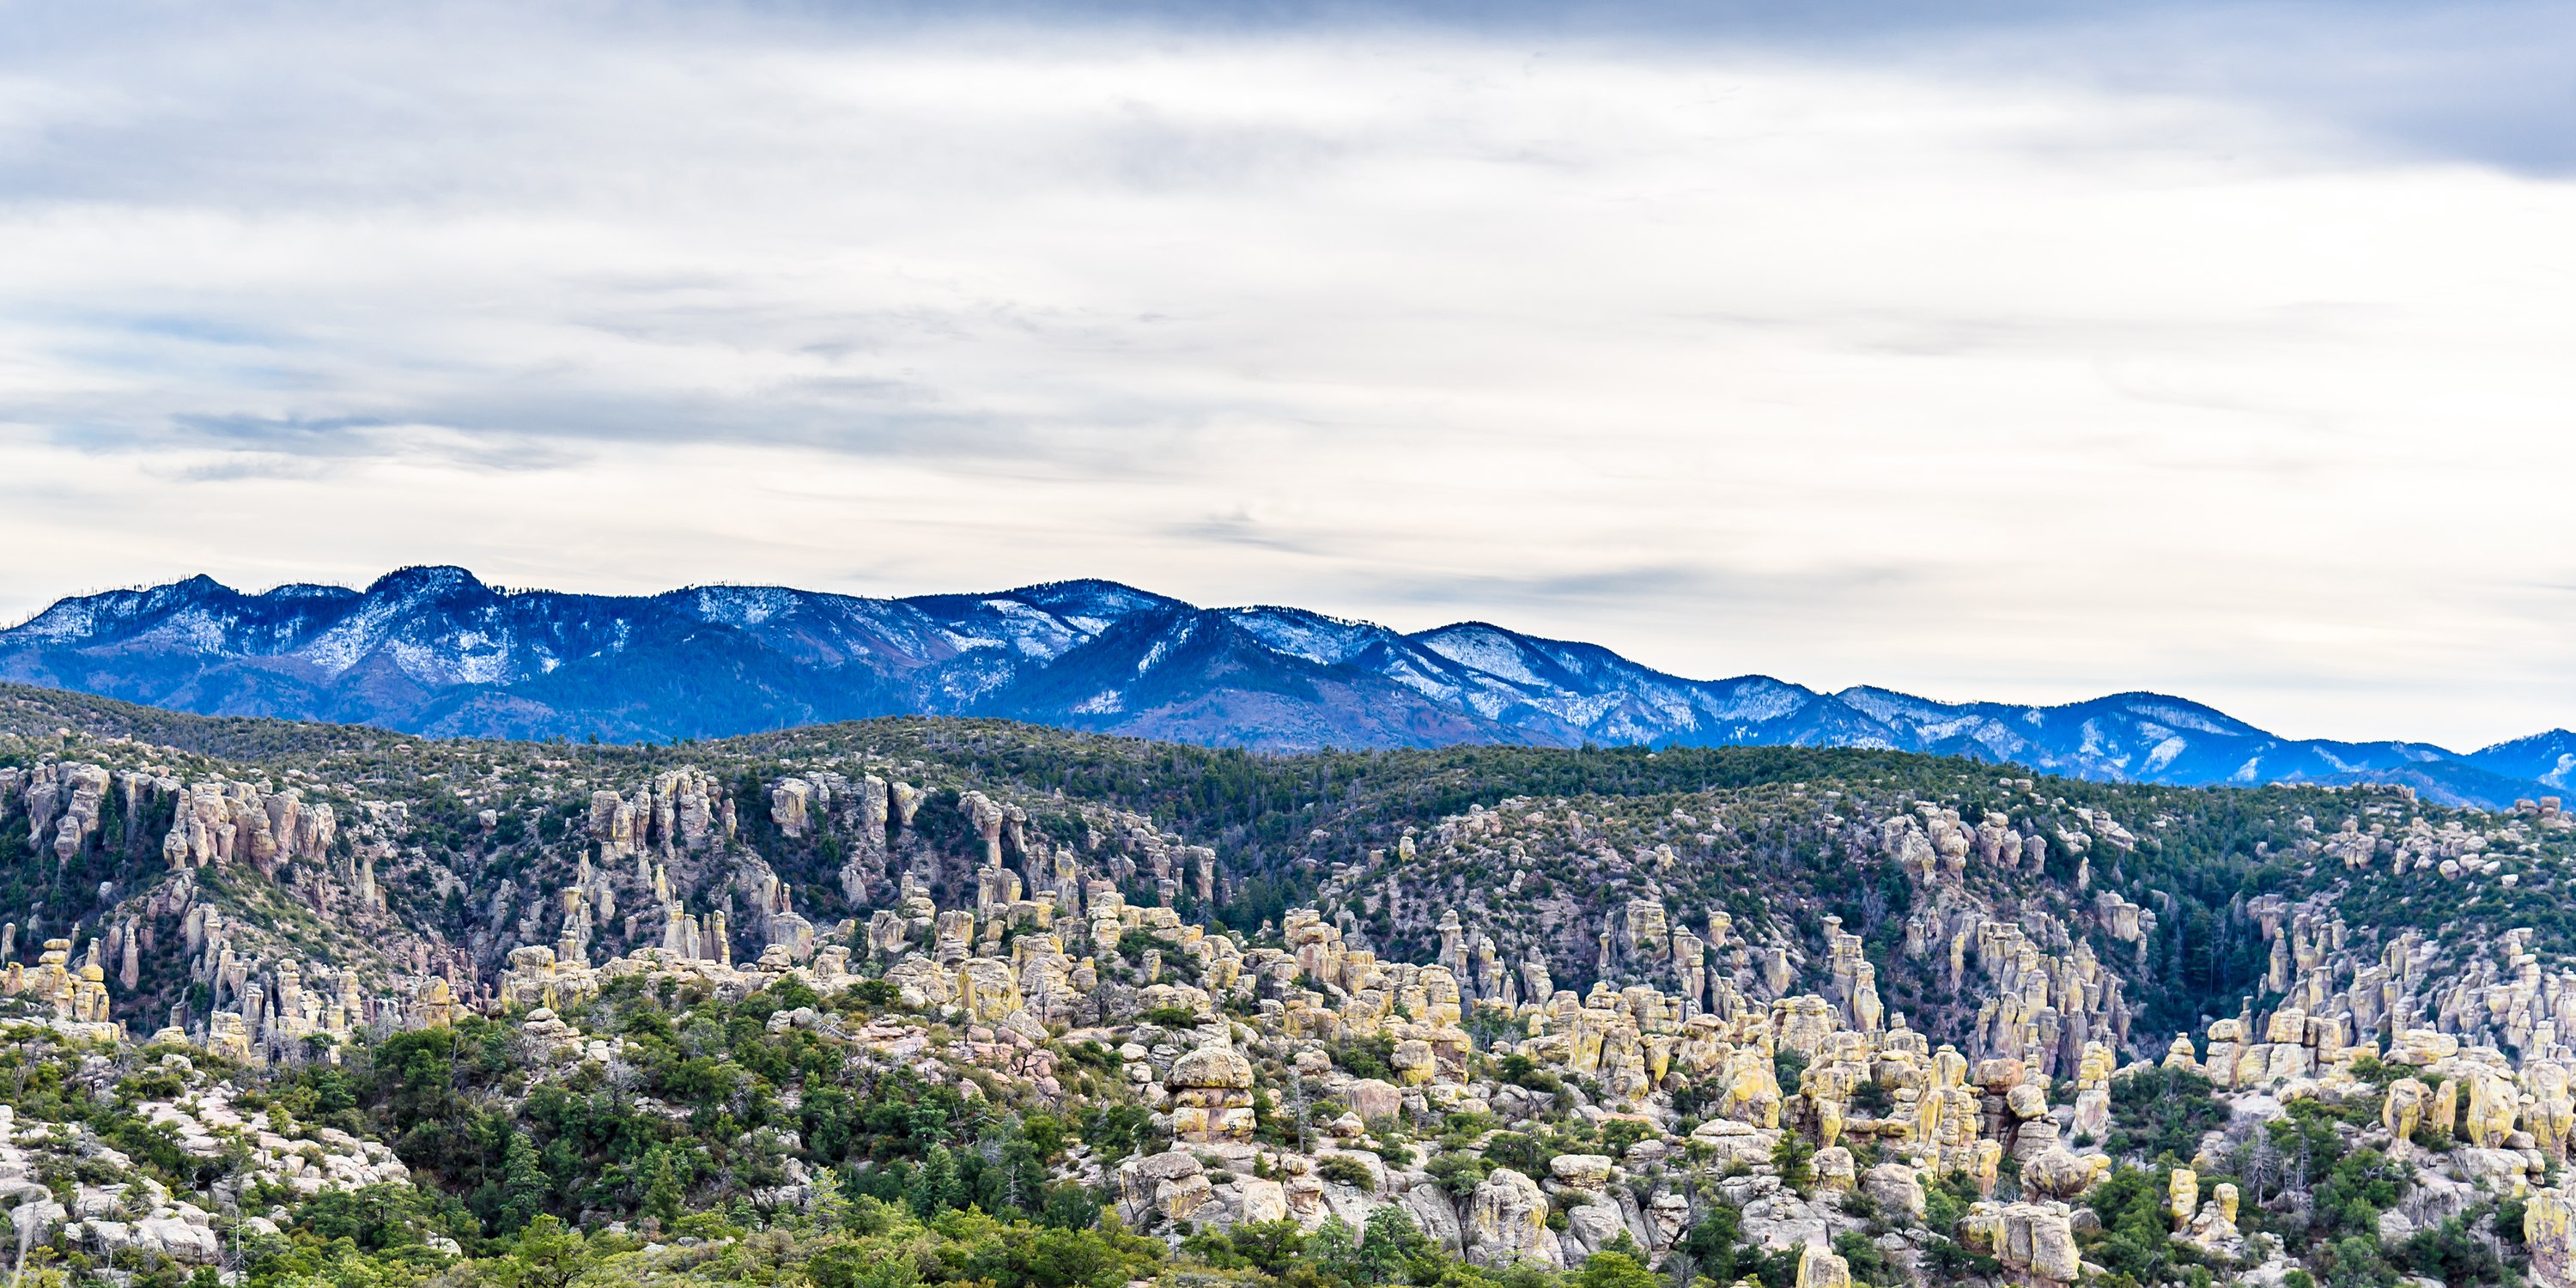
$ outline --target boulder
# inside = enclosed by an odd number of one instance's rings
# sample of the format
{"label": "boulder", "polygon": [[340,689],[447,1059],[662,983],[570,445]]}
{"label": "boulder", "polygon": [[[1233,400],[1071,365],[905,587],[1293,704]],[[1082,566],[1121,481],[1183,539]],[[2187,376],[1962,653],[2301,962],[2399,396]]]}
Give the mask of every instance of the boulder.
{"label": "boulder", "polygon": [[[2238,1192],[2233,1184],[2221,1183],[2214,1188],[2210,1201],[2201,1205],[2187,1230],[2177,1234],[2176,1238],[2207,1256],[2223,1260],[2235,1260],[2245,1252],[2245,1240],[2234,1224],[2238,1201]],[[2393,1242],[2411,1232],[2411,1227],[2392,1238],[2388,1236],[2387,1217],[2396,1217],[2401,1224],[2406,1219],[2399,1213],[2382,1214],[2382,1232],[2384,1241]]]}
{"label": "boulder", "polygon": [[1567,1211],[1566,1252],[1568,1265],[1590,1256],[1616,1240],[1627,1228],[1622,1211],[1616,1203],[1606,1197],[1595,1195],[1586,1202]]}
{"label": "boulder", "polygon": [[2108,1170],[2109,1159],[2099,1156],[2078,1156],[2062,1148],[2053,1148],[2026,1163],[2022,1175],[2023,1188],[2035,1199],[2070,1199],[2081,1195],[2097,1183]]}
{"label": "boulder", "polygon": [[2410,1140],[2422,1122],[2432,1094],[2426,1084],[2412,1077],[2404,1077],[2390,1083],[2383,1105],[2383,1123],[2394,1140]]}
{"label": "boulder", "polygon": [[2449,1157],[2461,1176],[2474,1183],[2480,1183],[2507,1197],[2520,1197],[2528,1186],[2530,1163],[2521,1152],[2507,1149],[2464,1146],[2454,1151]]}
{"label": "boulder", "polygon": [[1473,1264],[1494,1268],[1523,1261],[1552,1270],[1564,1267],[1561,1245],[1545,1224],[1550,1202],[1534,1181],[1510,1168],[1498,1168],[1487,1176],[1472,1195],[1465,1231],[1466,1257]]}
{"label": "boulder", "polygon": [[1161,1182],[1157,1187],[1154,1200],[1155,1208],[1167,1219],[1176,1221],[1189,1219],[1213,1199],[1213,1185],[1204,1174],[1192,1174]]}
{"label": "boulder", "polygon": [[2506,1147],[2506,1137],[2514,1131],[2519,1114],[2519,1098],[2517,1090],[2507,1078],[2490,1070],[2476,1069],[2467,1074],[2469,1097],[2463,1131],[2469,1143],[2482,1148]]}
{"label": "boulder", "polygon": [[1848,1261],[1818,1245],[1811,1244],[1801,1253],[1796,1280],[1796,1288],[1852,1288]]}
{"label": "boulder", "polygon": [[2522,1230],[2530,1255],[2530,1276],[2534,1283],[2560,1288],[2576,1283],[2576,1204],[2566,1189],[2544,1189],[2533,1192],[2526,1203]]}
{"label": "boulder", "polygon": [[2047,1095],[2040,1087],[2026,1082],[2011,1087],[2005,1095],[2006,1108],[2016,1120],[2026,1121],[2042,1117],[2048,1112]]}
{"label": "boulder", "polygon": [[1554,1157],[1550,1163],[1551,1173],[1558,1182],[1572,1188],[1590,1190],[1597,1190],[1607,1183],[1613,1166],[1612,1160],[1605,1155],[1583,1154],[1565,1154]]}
{"label": "boulder", "polygon": [[2031,1219],[2028,1269],[2034,1277],[2071,1284],[2080,1276],[2082,1264],[2079,1251],[2067,1213],[2061,1207],[2058,1211],[2034,1214]]}
{"label": "boulder", "polygon": [[1141,1224],[1160,1207],[1164,1184],[1183,1178],[1201,1176],[1203,1168],[1194,1155],[1186,1151],[1176,1149],[1123,1163],[1118,1170],[1121,1217],[1132,1225]]}
{"label": "boulder", "polygon": [[1397,1073],[1398,1081],[1406,1085],[1418,1085],[1430,1082],[1436,1073],[1436,1058],[1429,1042],[1418,1039],[1407,1039],[1396,1045],[1391,1062]]}
{"label": "boulder", "polygon": [[1399,1114],[1402,1109],[1402,1093],[1397,1087],[1385,1081],[1371,1078],[1359,1080],[1350,1085],[1344,1097],[1351,1112],[1358,1116],[1364,1123]]}
{"label": "boulder", "polygon": [[1959,1224],[1960,1242],[1968,1249],[1995,1257],[2012,1274],[2032,1284],[2071,1284],[2079,1277],[2082,1265],[2068,1208],[2062,1203],[2018,1203],[2007,1205],[1979,1202]]}
{"label": "boulder", "polygon": [[1244,1223],[1262,1223],[1288,1219],[1289,1211],[1285,1189],[1279,1181],[1254,1178],[1240,1181],[1237,1186],[1238,1196],[1239,1220]]}
{"label": "boulder", "polygon": [[1251,1099],[1255,1076],[1248,1060],[1228,1044],[1203,1045],[1175,1062],[1164,1083],[1172,1109],[1172,1130],[1177,1139],[1194,1143],[1248,1142],[1256,1123]]}
{"label": "boulder", "polygon": [[1890,1162],[1871,1167],[1862,1178],[1860,1190],[1876,1202],[1892,1218],[1901,1213],[1909,1224],[1922,1220],[1926,1210],[1927,1199],[1915,1169],[1904,1164]]}
{"label": "boulder", "polygon": [[1432,1243],[1449,1256],[1463,1255],[1465,1233],[1461,1225],[1456,1208],[1446,1193],[1434,1185],[1424,1184],[1405,1190],[1397,1200],[1413,1219],[1416,1226]]}
{"label": "boulder", "polygon": [[21,1240],[42,1243],[66,1222],[69,1216],[68,1210],[60,1203],[47,1198],[31,1198],[18,1204],[11,1212],[11,1220]]}
{"label": "boulder", "polygon": [[177,1217],[156,1217],[137,1222],[134,1227],[135,1241],[138,1245],[157,1250],[183,1264],[210,1265],[217,1261],[220,1248],[212,1230]]}
{"label": "boulder", "polygon": [[1855,1188],[1857,1177],[1855,1160],[1850,1151],[1842,1146],[1832,1146],[1817,1151],[1811,1161],[1818,1192],[1848,1192]]}

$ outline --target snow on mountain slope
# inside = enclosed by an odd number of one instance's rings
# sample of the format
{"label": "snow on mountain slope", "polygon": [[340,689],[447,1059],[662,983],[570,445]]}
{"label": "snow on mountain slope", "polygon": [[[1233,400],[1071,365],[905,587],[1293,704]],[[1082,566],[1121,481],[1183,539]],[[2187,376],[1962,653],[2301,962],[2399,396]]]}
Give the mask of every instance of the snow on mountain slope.
{"label": "snow on mountain slope", "polygon": [[1236,626],[1276,651],[1326,665],[1345,664],[1372,647],[1403,638],[1381,626],[1336,618],[1295,608],[1262,606],[1219,610]]}
{"label": "snow on mountain slope", "polygon": [[2471,753],[2464,759],[2486,770],[2511,777],[2534,780],[2550,788],[2564,791],[2576,784],[2576,732],[2556,728],[2544,733],[2496,744]]}
{"label": "snow on mountain slope", "polygon": [[247,595],[205,578],[66,599],[0,634],[0,677],[204,712],[353,720],[426,733],[625,738],[694,737],[893,713],[993,715],[1119,733],[1274,749],[1431,745],[1460,742],[1856,746],[1967,755],[2078,776],[2177,783],[2405,781],[2440,798],[2496,803],[2564,788],[2576,774],[2576,734],[2555,731],[2461,756],[2422,743],[2289,741],[2184,698],[2136,691],[2056,706],[1945,702],[1863,685],[1828,694],[1762,675],[1698,681],[1659,672],[1594,644],[1530,637],[1487,622],[1464,622],[1409,634],[1287,606],[1205,609],[1114,582],[1076,579],[998,592],[879,599],[767,586],[699,586],[639,598],[493,589],[459,567],[398,569],[362,590],[299,584]]}

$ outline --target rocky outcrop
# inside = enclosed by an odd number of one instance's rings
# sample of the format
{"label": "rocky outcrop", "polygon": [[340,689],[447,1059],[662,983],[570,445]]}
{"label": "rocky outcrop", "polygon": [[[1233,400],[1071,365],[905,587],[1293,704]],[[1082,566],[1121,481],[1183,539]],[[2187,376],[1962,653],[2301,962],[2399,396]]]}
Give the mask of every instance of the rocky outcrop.
{"label": "rocky outcrop", "polygon": [[2060,1202],[1998,1204],[1975,1203],[1960,1225],[1961,1243],[1971,1250],[1995,1257],[2010,1272],[2032,1283],[2048,1285],[2072,1284],[2080,1277],[2082,1264],[2068,1206]]}
{"label": "rocky outcrop", "polygon": [[2555,1288],[2569,1288],[2576,1283],[2576,1199],[2563,1189],[2544,1189],[2532,1192],[2525,1204],[2522,1232],[2530,1254],[2529,1272],[2533,1282]]}
{"label": "rocky outcrop", "polygon": [[1810,1244],[1801,1253],[1795,1281],[1796,1288],[1851,1288],[1852,1281],[1846,1259],[1817,1245]]}
{"label": "rocky outcrop", "polygon": [[1256,1077],[1249,1061],[1230,1045],[1214,1044],[1201,1047],[1174,1063],[1164,1083],[1170,1100],[1172,1129],[1177,1139],[1197,1143],[1249,1140],[1255,1125],[1252,1094]]}
{"label": "rocky outcrop", "polygon": [[1466,1226],[1466,1255],[1472,1263],[1495,1268],[1519,1262],[1549,1268],[1561,1268],[1565,1262],[1559,1241],[1545,1224],[1550,1207],[1547,1195],[1529,1178],[1511,1168],[1497,1168],[1478,1185],[1472,1196]]}

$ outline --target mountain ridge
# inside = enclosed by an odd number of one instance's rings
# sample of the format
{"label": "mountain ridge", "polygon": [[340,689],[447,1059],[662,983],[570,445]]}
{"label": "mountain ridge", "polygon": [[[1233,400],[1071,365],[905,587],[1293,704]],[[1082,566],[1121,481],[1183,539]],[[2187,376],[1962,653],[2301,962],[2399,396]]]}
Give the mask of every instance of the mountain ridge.
{"label": "mountain ridge", "polygon": [[2425,742],[2286,739],[2187,698],[2138,690],[2054,706],[1939,701],[1864,684],[1828,693],[1760,674],[1697,681],[1656,670],[1594,643],[1530,636],[1487,621],[1463,621],[1411,633],[1286,605],[1208,608],[1104,579],[1070,579],[1000,591],[880,599],[775,586],[704,585],[636,597],[493,588],[460,566],[398,568],[362,589],[300,582],[246,594],[202,574],[168,584],[65,598],[0,633],[0,679],[82,691],[200,714],[334,720],[429,735],[641,741],[711,737],[890,714],[992,716],[1089,731],[1276,751],[1469,744],[1847,746],[1962,755],[2096,780],[2192,785],[2395,782],[2447,803],[2496,807],[2565,788],[2576,771],[2576,735],[2558,729],[2462,754]]}

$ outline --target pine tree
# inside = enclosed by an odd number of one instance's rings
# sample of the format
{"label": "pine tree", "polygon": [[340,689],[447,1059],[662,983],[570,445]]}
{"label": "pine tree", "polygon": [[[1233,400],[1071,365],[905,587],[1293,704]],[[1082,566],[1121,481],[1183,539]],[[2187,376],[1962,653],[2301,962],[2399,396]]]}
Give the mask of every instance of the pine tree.
{"label": "pine tree", "polygon": [[503,1187],[504,1191],[503,1228],[505,1232],[514,1232],[524,1227],[543,1211],[550,1186],[534,1143],[524,1131],[513,1131],[505,1150]]}
{"label": "pine tree", "polygon": [[655,1146],[647,1155],[645,1166],[645,1190],[642,1207],[646,1213],[665,1223],[676,1221],[681,1213],[683,1187],[667,1147]]}
{"label": "pine tree", "polygon": [[962,1179],[953,1155],[945,1146],[933,1144],[927,1152],[921,1166],[916,1170],[906,1194],[907,1201],[917,1216],[925,1220],[940,1211],[957,1207],[964,1191]]}

